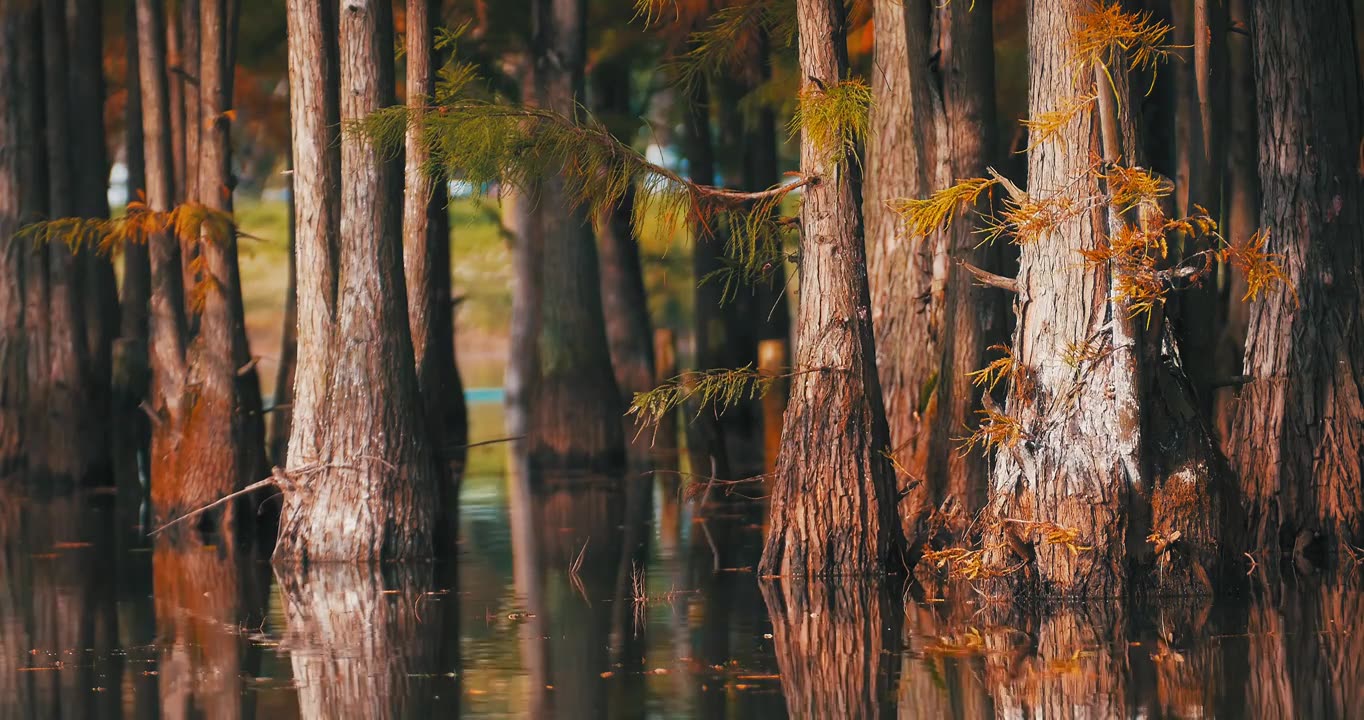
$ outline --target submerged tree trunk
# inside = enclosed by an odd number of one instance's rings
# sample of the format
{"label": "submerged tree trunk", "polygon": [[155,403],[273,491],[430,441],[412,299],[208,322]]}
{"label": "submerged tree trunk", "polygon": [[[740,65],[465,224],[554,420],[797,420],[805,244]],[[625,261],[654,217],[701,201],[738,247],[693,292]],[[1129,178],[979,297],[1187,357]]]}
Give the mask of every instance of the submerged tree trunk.
{"label": "submerged tree trunk", "polygon": [[[450,285],[449,227],[444,176],[432,177],[428,168],[430,151],[423,143],[418,125],[408,125],[406,144],[406,163],[403,226],[403,256],[408,314],[419,387],[426,407],[426,423],[433,432],[433,443],[447,467],[448,476],[442,487],[449,496],[457,498],[459,466],[463,463],[460,447],[467,443],[468,427],[462,387],[454,357],[453,321]],[[434,93],[438,61],[433,47],[434,23],[438,19],[439,3],[434,0],[408,0],[406,16],[407,103],[416,110],[429,103]]]}
{"label": "submerged tree trunk", "polygon": [[1253,3],[1259,131],[1259,175],[1263,190],[1262,221],[1270,234],[1264,251],[1281,254],[1288,288],[1271,291],[1251,308],[1243,371],[1252,379],[1243,389],[1228,449],[1239,475],[1253,541],[1258,548],[1302,550],[1311,542],[1327,552],[1364,544],[1364,334],[1357,311],[1364,303],[1364,194],[1357,164],[1361,129],[1360,83],[1349,2],[1297,2]]}
{"label": "submerged tree trunk", "polygon": [[[621,417],[624,405],[613,373],[603,317],[597,255],[591,228],[584,210],[565,195],[564,181],[556,176],[541,181],[540,203],[556,220],[545,223],[541,258],[540,299],[527,423],[528,449],[532,465],[546,470],[617,466],[623,461],[624,445]],[[532,4],[536,100],[540,107],[572,117],[577,115],[577,104],[583,101],[586,0],[536,0]]]}
{"label": "submerged tree trunk", "polygon": [[[1221,463],[1199,415],[1158,307],[1139,334],[1130,302],[1117,291],[1121,266],[1112,261],[1088,267],[1079,252],[1102,247],[1129,222],[1106,196],[1090,158],[1095,154],[1107,163],[1135,164],[1140,160],[1125,71],[1118,56],[1095,61],[1092,72],[1077,73],[1074,40],[1090,7],[1084,0],[1032,0],[1030,7],[1030,114],[1035,118],[1091,91],[1099,94],[1093,109],[1076,114],[1055,137],[1034,146],[1029,155],[1029,197],[1036,201],[1083,208],[1022,247],[1008,414],[997,421],[1017,428],[1019,440],[1001,443],[990,489],[987,558],[1024,592],[1071,597],[1121,596],[1132,586],[1164,593],[1210,593],[1209,573],[1222,550]],[[1058,529],[1077,538],[1070,543],[1056,539]]]}
{"label": "submerged tree trunk", "polygon": [[[858,162],[841,148],[822,148],[807,132],[801,141],[801,169],[819,181],[806,187],[801,212],[800,294],[796,359],[771,502],[770,528],[760,569],[763,574],[802,576],[851,575],[883,572],[900,549],[893,477],[888,458],[888,434],[877,376],[859,198]],[[848,71],[845,10],[840,0],[798,0],[801,74],[813,80],[802,91],[810,94],[843,81]]]}
{"label": "submerged tree trunk", "polygon": [[296,190],[298,266],[309,269],[298,278],[299,360],[296,378],[294,416],[279,540],[275,553],[276,563],[301,564],[311,561],[367,561],[430,556],[436,511],[438,471],[423,417],[406,314],[398,212],[386,202],[397,178],[372,142],[348,132],[341,139],[339,224],[331,226],[329,209],[338,181],[328,157],[329,141],[332,62],[327,37],[339,36],[340,121],[358,121],[393,101],[392,22],[388,2],[347,2],[336,19],[340,32],[330,34],[320,8],[303,0],[291,0],[289,8],[289,45]]}
{"label": "submerged tree trunk", "polygon": [[[937,139],[934,129],[942,101],[930,78],[928,39],[929,0],[875,0],[873,4],[875,39],[875,61],[871,79],[874,98],[867,144],[865,201],[867,270],[871,296],[871,313],[877,341],[876,364],[890,432],[890,449],[900,466],[919,476],[924,472],[924,459],[913,460],[924,414],[937,382],[941,297],[934,295],[934,256],[939,237],[911,238],[904,231],[902,222],[887,204],[898,198],[923,198],[933,190]],[[907,530],[915,529],[933,507],[925,485],[906,496],[903,513]],[[921,479],[899,471],[897,481],[902,490]]]}

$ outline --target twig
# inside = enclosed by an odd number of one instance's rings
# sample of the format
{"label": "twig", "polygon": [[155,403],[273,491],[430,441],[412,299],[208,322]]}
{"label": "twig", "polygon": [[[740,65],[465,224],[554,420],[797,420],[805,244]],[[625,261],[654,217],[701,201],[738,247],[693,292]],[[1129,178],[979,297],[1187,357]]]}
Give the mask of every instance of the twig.
{"label": "twig", "polygon": [[447,446],[446,449],[466,449],[507,442],[512,442],[523,439],[527,436],[523,435],[519,435],[482,441],[460,445]]}
{"label": "twig", "polygon": [[958,259],[957,263],[983,285],[1000,289],[1013,293],[1019,293],[1019,287],[1016,279],[995,274],[977,267],[963,259]]}
{"label": "twig", "polygon": [[153,536],[176,524],[200,515],[233,499],[242,496],[271,485],[276,485],[279,480],[288,481],[283,476],[283,471],[276,466],[271,477],[255,482],[238,491],[229,494],[213,502],[170,521],[148,533],[148,536]]}

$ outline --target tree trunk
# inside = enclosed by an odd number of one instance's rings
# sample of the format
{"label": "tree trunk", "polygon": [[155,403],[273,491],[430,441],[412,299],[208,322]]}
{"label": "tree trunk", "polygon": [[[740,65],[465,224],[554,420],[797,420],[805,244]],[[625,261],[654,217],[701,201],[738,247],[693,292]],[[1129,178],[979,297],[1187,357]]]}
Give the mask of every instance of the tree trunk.
{"label": "tree trunk", "polygon": [[[120,303],[120,330],[115,352],[113,386],[117,409],[133,408],[146,396],[146,379],[148,371],[148,305],[150,294],[150,273],[147,244],[130,242],[123,250],[123,274]],[[139,60],[140,44],[135,3],[130,3],[127,9],[125,36],[127,68],[125,78],[126,97],[125,162],[128,169],[127,185],[130,200],[146,189],[142,99]]]}
{"label": "tree trunk", "polygon": [[[77,257],[65,243],[57,242],[48,245],[48,303],[46,309],[48,334],[48,362],[44,369],[48,374],[47,421],[51,423],[50,444],[38,466],[57,478],[85,479],[107,450],[94,410],[97,397],[87,347],[85,304]],[[76,212],[76,158],[72,144],[72,103],[67,81],[70,73],[65,8],[62,2],[42,3],[42,36],[45,82],[45,137],[48,156],[48,217],[67,218]]]}
{"label": "tree trunk", "polygon": [[[169,15],[165,20],[167,91],[170,110],[168,130],[170,134],[174,197],[173,205],[187,200],[187,184],[197,184],[197,178],[187,178],[186,169],[188,132],[186,126],[187,113],[192,109],[196,120],[194,138],[198,138],[198,68],[199,56],[198,37],[199,33],[198,0],[180,0],[166,8]],[[193,41],[193,48],[186,48],[187,33]],[[193,85],[186,83],[187,77],[193,77]],[[197,157],[197,142],[192,153]],[[185,281],[185,287],[192,287],[192,283]],[[191,89],[187,100],[186,87]]]}
{"label": "tree trunk", "polygon": [[511,246],[513,279],[507,361],[504,380],[505,428],[508,436],[520,436],[526,433],[528,423],[530,386],[535,365],[535,347],[539,324],[541,249],[543,245],[543,214],[537,187],[515,188],[504,184],[499,189],[499,200],[502,210],[502,226]]}
{"label": "tree trunk", "polygon": [[291,149],[287,162],[290,186],[288,228],[288,274],[279,361],[272,406],[270,432],[267,442],[271,464],[287,467],[289,438],[292,428],[294,388],[297,365],[298,343],[297,260],[296,256],[297,208],[294,195],[293,154]]}
{"label": "tree trunk", "polygon": [[[928,41],[929,0],[875,0],[874,4],[875,58],[871,80],[874,98],[867,144],[865,201],[867,269],[872,300],[871,313],[877,341],[876,364],[890,432],[890,449],[900,465],[922,480],[924,458],[913,459],[923,419],[939,373],[941,288],[934,285],[934,259],[941,237],[909,238],[900,219],[887,205],[898,198],[923,198],[933,191],[937,138],[934,128],[941,111],[941,98],[930,77]],[[905,529],[916,528],[932,508],[926,486],[904,498]],[[903,491],[913,482],[906,472],[898,472],[897,483]]]}
{"label": "tree trunk", "polygon": [[[934,313],[940,320],[936,399],[927,445],[925,475],[933,507],[941,509],[950,534],[960,537],[984,503],[988,466],[984,454],[957,452],[958,438],[977,420],[981,390],[974,385],[970,374],[986,365],[986,348],[1005,340],[1005,291],[980,285],[960,263],[964,262],[996,274],[1002,267],[1002,247],[997,243],[982,245],[975,222],[956,222],[944,234],[934,266],[935,276],[943,276],[942,308]],[[942,113],[936,120],[937,136],[936,181],[943,188],[961,179],[986,176],[988,167],[998,159],[992,20],[993,0],[937,5],[935,11],[938,66],[941,74]]]}
{"label": "tree trunk", "polygon": [[[327,160],[329,55],[323,16],[307,2],[296,0],[288,7],[296,180],[298,266],[309,270],[299,278],[299,359],[295,390],[295,412],[276,563],[301,564],[313,561],[360,561],[430,557],[439,474],[424,422],[406,314],[398,213],[385,201],[396,186],[392,167],[367,139],[347,132],[341,138],[340,250],[333,256],[327,204],[335,186]],[[340,109],[341,123],[360,120],[393,101],[392,16],[387,2],[348,0],[338,10]]]}
{"label": "tree trunk", "polygon": [[[547,470],[618,467],[624,458],[624,444],[621,417],[624,406],[612,369],[602,310],[597,254],[586,212],[565,195],[563,179],[555,176],[541,182],[541,205],[556,217],[554,223],[545,223],[541,262],[541,293],[534,359],[535,367],[529,388],[528,447],[532,465]],[[535,92],[538,106],[572,117],[577,114],[577,104],[583,101],[586,0],[536,0],[532,3],[535,61]]]}
{"label": "tree trunk", "polygon": [[19,50],[25,30],[23,12],[12,6],[0,9],[0,238],[5,239],[0,244],[0,477],[22,465],[25,454],[21,421],[27,408],[25,402],[25,363],[23,247],[12,239],[22,225],[21,192],[25,182],[20,157],[21,121],[19,116],[21,104],[25,102],[24,71]]}
{"label": "tree trunk", "polygon": [[[990,490],[991,531],[986,541],[988,561],[1025,592],[1071,597],[1122,596],[1132,583],[1164,593],[1210,592],[1208,572],[1222,551],[1221,464],[1198,414],[1167,328],[1157,309],[1139,335],[1129,302],[1116,293],[1118,266],[1088,268],[1079,254],[1121,231],[1126,220],[1106,199],[1094,210],[1078,213],[1022,247],[1013,354],[1015,369],[1006,411],[1023,438],[1000,448]],[[1077,74],[1073,40],[1090,5],[1082,0],[1032,0],[1030,7],[1030,113],[1034,118],[1088,92],[1099,92],[1098,109],[1080,113],[1055,137],[1034,147],[1029,154],[1029,195],[1039,202],[1061,197],[1080,204],[1104,196],[1090,158],[1096,154],[1107,162],[1140,163],[1123,59],[1109,58],[1092,73]],[[1054,542],[1045,530],[1056,526],[1075,532],[1077,543]],[[1159,553],[1148,536],[1151,531],[1179,541]],[[1085,360],[1073,360],[1075,348],[1084,349]]]}
{"label": "tree trunk", "polygon": [[[202,115],[200,76],[202,71],[201,4],[203,0],[179,0],[181,43],[179,55],[171,60],[175,63],[170,69],[172,89],[177,78],[182,84],[182,90],[171,94],[173,150],[177,169],[175,198],[177,203],[201,197],[199,164],[205,124],[209,120]],[[202,274],[194,269],[200,250],[197,244],[189,244],[182,252],[183,283],[188,303],[185,309],[191,336],[198,333],[198,309],[188,296],[202,279]],[[176,112],[183,118],[176,127]]]}
{"label": "tree trunk", "polygon": [[[603,311],[612,365],[618,385],[626,399],[654,387],[653,333],[640,259],[639,243],[631,222],[634,203],[634,188],[629,188],[620,203],[600,215],[595,221],[599,252]],[[632,138],[621,130],[633,131],[637,125],[631,105],[630,66],[624,59],[618,58],[599,63],[593,75],[596,116],[616,132],[622,142],[629,144]]]}
{"label": "tree trunk", "polygon": [[[436,433],[432,440],[448,470],[443,492],[457,498],[460,467],[469,431],[462,387],[455,361],[450,283],[449,228],[445,177],[429,174],[429,149],[423,145],[418,124],[410,123],[407,130],[403,236],[403,256],[408,312],[418,383],[425,404],[427,425]],[[407,0],[406,20],[407,102],[415,111],[430,103],[436,87],[435,78],[439,65],[434,48],[434,22],[439,19],[439,3],[435,0]]]}
{"label": "tree trunk", "polygon": [[1288,288],[1273,291],[1251,308],[1243,372],[1254,379],[1243,388],[1229,447],[1233,466],[1238,470],[1254,543],[1261,548],[1303,548],[1309,541],[1332,553],[1344,543],[1364,546],[1364,333],[1356,310],[1364,304],[1364,235],[1364,199],[1357,164],[1361,132],[1359,78],[1350,5],[1344,1],[1253,3],[1259,130],[1259,175],[1263,191],[1262,220],[1270,233],[1265,251],[1281,254]]}
{"label": "tree trunk", "polygon": [[[884,571],[900,551],[888,433],[877,375],[865,262],[857,160],[844,153],[833,159],[806,134],[801,141],[801,172],[820,179],[806,188],[801,213],[800,294],[796,359],[771,502],[770,528],[760,569],[763,574],[810,576],[873,574]],[[841,81],[848,73],[844,8],[840,0],[798,0],[801,74],[828,87]]]}
{"label": "tree trunk", "polygon": [[[68,33],[71,51],[70,89],[72,108],[72,153],[79,163],[75,177],[75,215],[87,218],[105,218],[110,214],[107,196],[109,171],[104,122],[105,91],[103,72],[103,0],[67,0]],[[88,354],[96,408],[109,408],[112,344],[119,327],[118,295],[112,262],[109,257],[86,247],[77,256],[77,275],[84,294]],[[109,463],[106,456],[98,459],[99,464]]]}

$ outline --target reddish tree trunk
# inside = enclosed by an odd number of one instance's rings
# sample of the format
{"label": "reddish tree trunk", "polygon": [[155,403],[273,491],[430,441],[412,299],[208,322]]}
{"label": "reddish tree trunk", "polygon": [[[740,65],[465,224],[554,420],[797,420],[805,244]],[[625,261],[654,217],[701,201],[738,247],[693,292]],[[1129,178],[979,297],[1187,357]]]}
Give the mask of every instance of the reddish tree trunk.
{"label": "reddish tree trunk", "polygon": [[[327,207],[334,188],[327,157],[330,63],[323,17],[318,8],[299,0],[289,3],[290,60],[295,150],[298,260],[309,271],[299,278],[299,363],[296,377],[294,422],[276,562],[288,564],[428,557],[432,550],[439,473],[424,422],[405,308],[399,213],[382,199],[391,195],[398,179],[373,143],[355,134],[342,134],[340,244],[333,256]],[[393,101],[392,20],[387,2],[344,2],[337,18],[339,41],[340,118],[343,123],[361,119]]]}
{"label": "reddish tree trunk", "polygon": [[1282,254],[1288,288],[1273,290],[1251,308],[1243,371],[1253,379],[1243,388],[1228,451],[1239,476],[1253,541],[1260,549],[1291,548],[1298,552],[1314,541],[1331,553],[1342,544],[1364,545],[1364,331],[1357,314],[1364,301],[1364,192],[1357,165],[1361,126],[1361,105],[1351,8],[1345,1],[1311,2],[1254,3],[1255,66],[1258,89],[1259,175],[1263,193],[1261,219],[1271,234],[1264,250]]}
{"label": "reddish tree trunk", "polygon": [[[820,181],[806,187],[801,212],[800,293],[796,360],[771,501],[770,527],[760,569],[763,574],[823,576],[880,573],[891,565],[900,548],[893,476],[888,459],[889,439],[877,376],[859,198],[858,162],[845,153],[833,158],[807,136],[801,139],[801,170]],[[827,87],[844,80],[848,70],[845,10],[840,0],[798,0],[801,74]]]}

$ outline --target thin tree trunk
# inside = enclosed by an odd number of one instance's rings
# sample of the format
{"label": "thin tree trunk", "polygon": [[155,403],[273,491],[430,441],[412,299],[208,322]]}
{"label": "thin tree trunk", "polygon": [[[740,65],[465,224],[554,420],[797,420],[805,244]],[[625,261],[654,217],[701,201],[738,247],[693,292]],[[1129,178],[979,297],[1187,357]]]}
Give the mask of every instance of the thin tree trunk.
{"label": "thin tree trunk", "polygon": [[[943,236],[934,272],[944,276],[940,331],[935,410],[930,430],[925,471],[933,505],[943,511],[950,531],[959,537],[984,503],[988,467],[984,454],[957,452],[958,439],[977,420],[981,390],[974,386],[970,374],[986,365],[985,348],[1005,340],[1005,313],[1008,300],[1002,290],[981,286],[960,263],[964,262],[997,274],[1001,269],[1002,249],[999,243],[982,244],[974,222],[956,222]],[[938,4],[935,10],[938,66],[941,77],[942,114],[937,120],[936,180],[944,188],[960,179],[986,176],[988,167],[998,159],[992,20],[993,0],[978,0],[973,3]]]}
{"label": "thin tree trunk", "polygon": [[[532,380],[529,390],[528,449],[532,465],[546,470],[591,467],[617,467],[625,458],[621,416],[624,406],[613,372],[603,318],[596,247],[585,211],[566,197],[562,178],[548,177],[541,183],[541,204],[557,217],[553,223],[545,223],[541,262],[541,291]],[[535,91],[539,106],[569,116],[576,116],[578,103],[583,100],[586,0],[536,0],[532,4],[535,62]]]}
{"label": "thin tree trunk", "polygon": [[[434,443],[447,467],[443,493],[456,498],[463,453],[457,448],[467,444],[468,427],[462,387],[454,357],[453,319],[450,288],[449,227],[444,176],[431,176],[428,166],[430,155],[416,123],[409,123],[406,141],[406,162],[403,231],[403,252],[408,314],[418,382],[425,405],[427,425],[435,431]],[[407,102],[415,111],[428,104],[436,89],[437,56],[434,50],[434,22],[439,19],[439,3],[435,0],[408,0],[406,15]]]}
{"label": "thin tree trunk", "polygon": [[21,123],[19,116],[21,103],[25,102],[23,68],[19,50],[24,27],[22,11],[8,4],[0,10],[0,240],[0,288],[0,477],[7,475],[24,461],[24,451],[21,419],[25,410],[25,362],[23,250],[20,243],[9,240],[19,231],[22,222],[21,189],[25,182],[20,157]]}
{"label": "thin tree trunk", "polygon": [[[51,447],[39,466],[55,476],[83,480],[107,450],[92,407],[97,400],[87,348],[85,305],[77,258],[70,247],[57,241],[47,247],[49,290],[47,313],[49,347],[47,416],[53,430],[50,439],[63,438]],[[76,158],[72,144],[72,105],[67,80],[70,71],[64,3],[58,2],[42,3],[44,74],[46,81],[45,136],[48,154],[48,213],[51,218],[71,217],[78,209],[76,198]]]}
{"label": "thin tree trunk", "polygon": [[[198,114],[197,67],[199,61],[198,34],[198,0],[179,0],[166,8],[169,14],[165,21],[167,90],[170,110],[169,125],[173,170],[174,204],[178,204],[187,199],[187,184],[197,184],[197,178],[188,178],[186,173],[187,147],[187,134],[186,122],[188,110],[192,106],[196,119]],[[193,48],[185,49],[186,33],[190,33],[194,41]],[[186,82],[192,68],[194,80],[192,86]],[[195,138],[199,137],[195,120]],[[197,156],[197,144],[192,153]],[[186,287],[193,287],[187,282]]]}
{"label": "thin tree trunk", "polygon": [[[876,366],[861,217],[858,162],[844,153],[833,159],[808,136],[801,137],[801,172],[821,179],[806,188],[801,213],[800,294],[796,359],[771,502],[770,528],[760,568],[761,573],[794,576],[856,575],[882,572],[893,563],[901,548],[895,504],[894,477],[886,454],[890,447]],[[840,0],[798,0],[801,75],[827,87],[844,80],[848,70],[845,10]]]}
{"label": "thin tree trunk", "polygon": [[[936,119],[941,113],[941,99],[930,78],[928,40],[929,0],[874,0],[875,56],[871,79],[874,98],[867,145],[865,201],[867,269],[872,300],[871,313],[877,341],[876,366],[890,432],[891,449],[900,467],[910,471],[896,473],[901,491],[910,487],[913,478],[921,481],[926,459],[913,457],[924,416],[937,381],[941,296],[934,296],[934,259],[940,237],[910,238],[887,203],[898,198],[923,198],[935,189]],[[917,528],[932,508],[927,486],[906,495],[902,512],[906,530]]]}
{"label": "thin tree trunk", "polygon": [[[21,26],[18,34],[17,57],[17,91],[19,98],[16,111],[19,136],[31,140],[17,146],[20,182],[18,200],[20,225],[48,218],[47,178],[49,166],[44,139],[45,116],[41,10],[35,3],[24,7],[12,7]],[[47,369],[49,365],[48,300],[50,293],[48,272],[49,254],[46,247],[35,245],[20,249],[22,263],[23,325],[25,360],[23,366],[25,373],[22,416],[26,419],[22,444],[31,464],[40,468],[47,456],[52,426],[45,421],[50,393]]]}
{"label": "thin tree trunk", "polygon": [[[121,310],[119,339],[114,362],[116,369],[113,383],[118,408],[135,407],[145,396],[145,380],[148,369],[148,305],[150,294],[150,273],[147,244],[129,243],[123,250],[123,274],[120,303]],[[125,163],[128,170],[128,196],[131,201],[146,190],[145,155],[143,137],[143,119],[139,56],[141,40],[138,35],[136,8],[131,2],[128,6],[125,27],[125,42],[127,47],[126,96]]]}
{"label": "thin tree trunk", "polygon": [[297,216],[297,206],[293,191],[295,184],[293,169],[293,154],[291,149],[287,162],[290,186],[288,228],[288,282],[286,292],[280,354],[271,413],[270,433],[267,442],[270,460],[273,465],[287,466],[289,438],[292,428],[294,388],[297,365],[298,343],[297,260],[296,256]]}
{"label": "thin tree trunk", "polygon": [[[329,65],[323,17],[302,0],[290,3],[290,52],[296,179],[309,178],[297,188],[299,267],[310,269],[299,280],[299,362],[296,379],[294,424],[276,562],[285,564],[430,557],[439,472],[424,423],[405,305],[399,214],[385,201],[397,186],[393,167],[367,139],[347,132],[341,139],[340,247],[331,266],[330,227],[318,221],[325,216],[331,182],[326,169]],[[338,10],[340,113],[342,123],[359,120],[393,102],[394,87],[391,7],[384,1],[346,0]],[[335,289],[328,287],[328,268],[337,274]]]}
{"label": "thin tree trunk", "polygon": [[[71,51],[70,87],[72,108],[72,151],[79,164],[75,177],[75,215],[87,218],[105,218],[109,213],[107,194],[109,169],[104,123],[105,90],[103,72],[103,0],[67,0],[68,33]],[[110,400],[111,360],[112,344],[119,327],[118,295],[112,262],[108,256],[85,247],[78,256],[78,276],[84,295],[88,354],[97,408],[108,408]],[[107,464],[107,457],[99,460]]]}
{"label": "thin tree trunk", "polygon": [[[178,172],[176,183],[176,203],[202,197],[199,166],[205,123],[209,120],[202,115],[201,88],[200,83],[202,52],[201,0],[179,0],[182,43],[177,65],[170,70],[172,83],[178,78],[183,85],[179,95],[172,93],[171,99],[173,140]],[[183,268],[183,287],[187,296],[186,315],[191,336],[198,333],[199,311],[190,298],[203,277],[202,272],[196,271],[200,250],[197,244],[190,244],[183,249],[181,260]],[[183,117],[177,129],[174,112]]]}
{"label": "thin tree trunk", "polygon": [[1258,91],[1259,176],[1263,190],[1262,220],[1271,233],[1264,251],[1281,254],[1288,287],[1273,291],[1251,307],[1243,372],[1254,379],[1243,388],[1229,447],[1231,459],[1240,476],[1253,541],[1259,548],[1302,548],[1310,542],[1331,553],[1342,545],[1364,546],[1364,332],[1357,314],[1364,301],[1364,193],[1357,165],[1361,126],[1360,82],[1349,2],[1295,2],[1253,3],[1255,62]]}
{"label": "thin tree trunk", "polygon": [[502,208],[502,226],[511,247],[513,267],[513,280],[507,362],[504,375],[505,403],[505,428],[508,436],[520,436],[526,433],[529,411],[529,390],[535,365],[535,345],[538,332],[540,298],[542,290],[539,280],[541,263],[540,256],[543,245],[543,219],[538,188],[515,188],[504,184],[499,189],[499,201]]}
{"label": "thin tree trunk", "polygon": [[[778,161],[778,136],[776,110],[767,104],[762,102],[755,112],[758,117],[744,140],[744,166],[742,176],[745,189],[755,190],[782,181]],[[791,346],[791,320],[786,263],[784,258],[772,267],[765,279],[756,284],[755,303],[758,341],[781,340],[786,348]],[[752,92],[772,79],[771,41],[766,32],[759,31],[743,77],[745,91]],[[779,361],[782,367],[789,366],[789,352]]]}
{"label": "thin tree trunk", "polygon": [[[621,202],[595,219],[600,265],[602,301],[612,365],[618,385],[626,398],[653,388],[654,373],[653,334],[640,259],[640,247],[631,222],[634,202],[634,188],[629,188]],[[629,64],[623,58],[599,63],[593,77],[596,115],[609,127],[635,129],[636,123],[631,105]],[[629,144],[631,137],[620,137],[622,142]]]}

